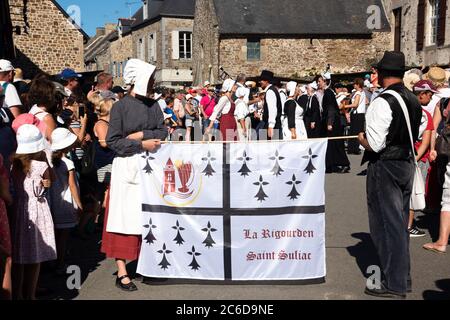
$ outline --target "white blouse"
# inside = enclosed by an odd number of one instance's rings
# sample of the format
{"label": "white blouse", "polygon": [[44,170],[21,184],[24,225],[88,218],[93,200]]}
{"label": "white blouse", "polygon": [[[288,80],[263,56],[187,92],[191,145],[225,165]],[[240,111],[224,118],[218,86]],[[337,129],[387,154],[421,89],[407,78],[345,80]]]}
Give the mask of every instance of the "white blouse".
{"label": "white blouse", "polygon": [[229,113],[232,106],[232,105],[228,97],[224,95],[225,96],[222,96],[217,104],[214,108],[213,114],[211,115],[210,120],[212,122],[216,121],[218,117],[219,114],[227,114]]}

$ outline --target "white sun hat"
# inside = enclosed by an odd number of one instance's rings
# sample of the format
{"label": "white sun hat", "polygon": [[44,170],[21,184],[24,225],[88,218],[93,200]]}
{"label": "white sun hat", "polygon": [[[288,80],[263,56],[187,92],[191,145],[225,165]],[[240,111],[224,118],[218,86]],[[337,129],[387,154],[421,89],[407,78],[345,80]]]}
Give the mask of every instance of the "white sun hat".
{"label": "white sun hat", "polygon": [[52,136],[52,141],[51,150],[53,151],[57,151],[65,149],[73,145],[77,140],[78,139],[76,135],[70,132],[68,129],[64,128],[58,128],[53,131]]}
{"label": "white sun hat", "polygon": [[26,124],[19,127],[17,134],[17,142],[18,146],[16,152],[16,153],[20,155],[31,154],[37,153],[45,150],[45,139],[40,131],[35,125]]}
{"label": "white sun hat", "polygon": [[156,66],[150,64],[138,59],[130,59],[127,63],[124,72],[124,80],[127,85],[134,85],[134,90],[135,94],[143,96],[147,96],[147,89],[149,81],[156,69]]}

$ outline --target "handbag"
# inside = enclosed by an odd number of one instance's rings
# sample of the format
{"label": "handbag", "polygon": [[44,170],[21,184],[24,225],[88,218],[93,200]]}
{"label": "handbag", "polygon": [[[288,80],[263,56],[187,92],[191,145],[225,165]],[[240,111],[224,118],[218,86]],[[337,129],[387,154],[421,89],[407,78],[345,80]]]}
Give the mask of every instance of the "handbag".
{"label": "handbag", "polygon": [[[410,204],[410,209],[415,211],[419,211],[425,209],[426,205],[425,196],[425,188],[424,183],[421,172],[416,159],[414,155],[415,170],[414,175],[414,180],[411,197]],[[401,107],[405,117],[409,133],[413,153],[415,156],[415,150],[413,137],[411,128],[410,119],[407,107],[402,97],[396,92],[392,90],[388,90],[383,93],[389,94],[395,97],[398,101]]]}

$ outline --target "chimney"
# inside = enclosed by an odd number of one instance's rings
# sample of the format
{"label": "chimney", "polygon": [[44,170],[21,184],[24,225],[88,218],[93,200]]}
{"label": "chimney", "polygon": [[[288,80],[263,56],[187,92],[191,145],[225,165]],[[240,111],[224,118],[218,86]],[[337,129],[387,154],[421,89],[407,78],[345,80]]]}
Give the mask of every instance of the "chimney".
{"label": "chimney", "polygon": [[104,29],[105,27],[105,34],[107,35],[116,30],[117,28],[117,24],[115,23],[106,23]]}
{"label": "chimney", "polygon": [[147,20],[148,18],[148,4],[149,0],[143,0],[143,20]]}
{"label": "chimney", "polygon": [[105,34],[105,28],[103,27],[99,27],[97,28],[96,29],[96,36],[104,36]]}

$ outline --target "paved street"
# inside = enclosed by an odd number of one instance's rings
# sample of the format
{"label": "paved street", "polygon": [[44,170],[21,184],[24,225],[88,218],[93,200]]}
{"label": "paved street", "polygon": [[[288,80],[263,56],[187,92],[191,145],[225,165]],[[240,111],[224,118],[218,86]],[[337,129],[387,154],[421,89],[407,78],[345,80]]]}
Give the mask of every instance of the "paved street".
{"label": "paved street", "polygon": [[[71,253],[69,263],[80,264],[83,270],[83,283],[80,291],[70,291],[65,288],[65,278],[56,279],[53,275],[43,274],[42,286],[53,286],[57,292],[48,298],[57,299],[78,299],[82,300],[99,299],[112,299],[123,300],[132,299],[185,300],[208,300],[212,299],[223,300],[258,299],[265,300],[324,299],[328,300],[343,299],[373,299],[363,293],[365,282],[364,274],[368,266],[377,264],[376,255],[370,239],[365,199],[365,177],[356,176],[363,169],[359,165],[361,157],[352,155],[352,173],[345,175],[327,175],[327,276],[325,284],[304,286],[290,283],[275,284],[223,285],[215,282],[201,283],[169,281],[148,286],[136,281],[139,291],[132,293],[120,292],[114,285],[115,262],[111,260],[106,260],[99,253],[99,238],[89,241],[75,240]],[[450,254],[439,255],[423,250],[422,245],[431,240],[430,233],[435,237],[437,236],[438,216],[423,215],[418,217],[418,226],[428,232],[426,238],[411,239],[411,249],[413,292],[407,299],[450,299]]]}

